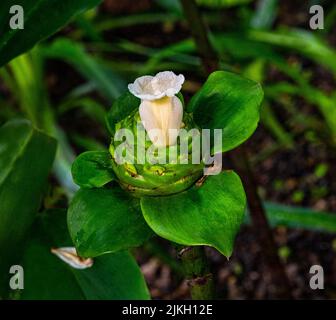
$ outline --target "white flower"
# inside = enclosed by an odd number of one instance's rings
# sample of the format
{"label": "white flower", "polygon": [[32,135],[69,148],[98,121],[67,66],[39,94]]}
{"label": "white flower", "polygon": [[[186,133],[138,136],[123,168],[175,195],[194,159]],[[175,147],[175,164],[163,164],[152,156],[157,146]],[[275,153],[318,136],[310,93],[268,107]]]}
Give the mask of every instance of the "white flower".
{"label": "white flower", "polygon": [[175,96],[181,89],[185,79],[183,75],[175,75],[172,71],[159,72],[154,76],[143,76],[136,79],[134,83],[128,85],[129,91],[135,96],[141,99],[141,103],[139,109],[140,118],[153,144],[159,147],[173,145],[175,144],[182,123],[183,111],[183,107],[179,98]]}

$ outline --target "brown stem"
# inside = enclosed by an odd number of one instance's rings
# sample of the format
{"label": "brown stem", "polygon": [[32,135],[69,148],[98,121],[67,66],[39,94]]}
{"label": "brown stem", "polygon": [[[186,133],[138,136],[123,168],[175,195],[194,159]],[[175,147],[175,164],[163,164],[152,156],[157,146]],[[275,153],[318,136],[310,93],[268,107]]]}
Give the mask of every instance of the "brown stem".
{"label": "brown stem", "polygon": [[217,56],[209,40],[206,26],[199,12],[197,5],[194,0],[181,0],[185,16],[188,21],[190,27],[190,31],[194,39],[199,55],[202,60],[202,64],[204,68],[206,73],[209,74],[215,70],[219,69],[219,64]]}
{"label": "brown stem", "polygon": [[[272,232],[269,226],[261,199],[258,194],[256,181],[253,173],[250,167],[245,148],[242,146],[229,154],[235,168],[238,172],[242,179],[246,193],[253,226],[258,237],[259,242],[263,249],[263,256],[266,269],[272,280],[273,285],[268,289],[273,296],[280,298],[291,298],[291,290],[288,279],[283,266],[280,261],[277,253],[277,249]],[[198,51],[201,58],[204,69],[208,75],[219,68],[219,61],[209,40],[206,27],[198,9],[196,2],[193,0],[181,0],[182,6]]]}

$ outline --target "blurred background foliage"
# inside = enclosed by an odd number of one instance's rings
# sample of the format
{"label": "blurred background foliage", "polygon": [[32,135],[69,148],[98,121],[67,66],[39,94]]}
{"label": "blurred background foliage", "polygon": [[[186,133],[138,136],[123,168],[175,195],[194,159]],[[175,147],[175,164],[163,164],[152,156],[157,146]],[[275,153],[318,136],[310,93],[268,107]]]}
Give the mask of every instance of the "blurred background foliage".
{"label": "blurred background foliage", "polygon": [[[269,220],[273,226],[280,257],[286,265],[287,272],[295,288],[294,297],[336,297],[336,213],[336,156],[336,3],[331,0],[310,1],[290,0],[197,0],[209,31],[210,39],[220,58],[220,69],[236,72],[261,83],[266,93],[261,115],[261,125],[246,147],[259,183],[258,190],[265,203]],[[76,154],[88,150],[101,150],[107,146],[110,138],[105,125],[105,114],[115,99],[127,90],[127,84],[139,76],[165,70],[183,73],[187,80],[183,88],[186,100],[199,89],[204,81],[201,63],[178,0],[105,0],[98,6],[75,17],[70,24],[47,40],[40,43],[30,51],[16,58],[0,69],[0,124],[17,117],[25,117],[59,142],[50,185],[45,194],[43,209],[65,207],[77,188],[72,180],[70,168]],[[247,225],[238,237],[237,249],[229,263],[214,252],[209,250],[219,283],[224,283],[222,295],[229,298],[267,297],[267,279],[262,279],[258,262],[260,249],[255,243]],[[182,298],[187,295],[185,285],[180,283],[179,266],[164,249],[165,243],[150,243],[138,251],[138,258],[154,298]],[[312,264],[324,265],[329,285],[322,293],[307,290],[308,268]],[[325,16],[324,30],[310,30],[309,25],[309,7],[314,4],[323,5]]]}

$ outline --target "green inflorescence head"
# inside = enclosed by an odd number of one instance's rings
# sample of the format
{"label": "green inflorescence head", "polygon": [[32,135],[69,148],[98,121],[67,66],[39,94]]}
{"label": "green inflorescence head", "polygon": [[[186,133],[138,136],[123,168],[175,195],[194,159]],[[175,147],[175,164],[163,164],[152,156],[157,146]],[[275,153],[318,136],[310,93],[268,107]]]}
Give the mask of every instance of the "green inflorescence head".
{"label": "green inflorescence head", "polygon": [[[134,144],[112,138],[109,150],[112,157],[112,167],[121,187],[137,196],[160,196],[178,193],[185,190],[191,186],[202,176],[204,165],[201,160],[199,164],[192,164],[191,157],[193,140],[190,136],[182,137],[178,137],[176,145],[164,147],[155,147],[151,141],[147,138],[142,146],[140,143],[145,140],[137,139],[139,134],[146,134],[145,130],[140,119],[139,111],[136,110],[115,125],[115,132],[121,129],[127,129],[134,135]],[[184,112],[182,126],[187,131],[197,128],[192,118],[192,115]],[[124,154],[130,152],[124,163],[118,165],[116,149],[123,147]],[[188,153],[181,153],[181,146],[184,142],[188,149]],[[176,156],[172,161],[169,156],[172,154]],[[157,163],[153,163],[151,159],[155,158]]]}

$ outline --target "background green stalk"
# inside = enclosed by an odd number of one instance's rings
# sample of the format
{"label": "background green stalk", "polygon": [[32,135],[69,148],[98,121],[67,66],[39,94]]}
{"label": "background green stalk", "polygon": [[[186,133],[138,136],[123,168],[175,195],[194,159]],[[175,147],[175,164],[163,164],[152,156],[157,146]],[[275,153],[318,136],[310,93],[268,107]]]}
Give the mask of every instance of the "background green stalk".
{"label": "background green stalk", "polygon": [[210,300],[214,299],[215,295],[213,276],[210,270],[207,258],[205,252],[204,247],[198,246],[189,247],[191,246],[182,248],[179,252],[179,256],[182,262],[185,278],[187,279],[187,283],[190,289],[191,296],[193,300]]}

